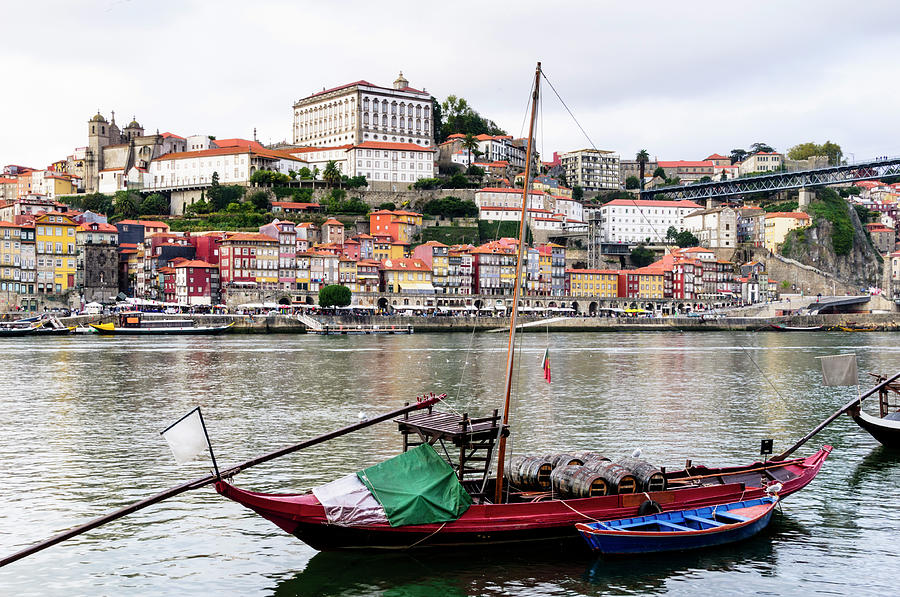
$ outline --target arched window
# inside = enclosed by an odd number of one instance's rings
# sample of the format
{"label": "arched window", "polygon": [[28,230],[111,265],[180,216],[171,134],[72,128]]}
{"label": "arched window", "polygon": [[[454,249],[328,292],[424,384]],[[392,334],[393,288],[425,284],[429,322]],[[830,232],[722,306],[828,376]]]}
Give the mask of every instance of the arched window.
{"label": "arched window", "polygon": [[416,120],[416,130],[417,132],[421,130],[421,120],[422,119],[418,118]]}
{"label": "arched window", "polygon": [[396,102],[392,102],[391,107],[391,112],[392,114],[396,114],[397,112],[397,104]]}
{"label": "arched window", "polygon": [[416,115],[417,117],[421,117],[421,114],[422,108],[419,104],[419,106],[416,106]]}
{"label": "arched window", "polygon": [[408,116],[412,116],[413,114],[413,106],[411,103],[408,107],[407,114]]}
{"label": "arched window", "polygon": [[382,103],[382,112],[387,113],[388,111],[388,104],[387,100],[383,100]]}
{"label": "arched window", "polygon": [[388,125],[387,115],[385,113],[382,117],[382,127],[386,128]]}
{"label": "arched window", "polygon": [[366,98],[364,100],[364,110],[367,111],[369,110],[370,104],[369,100],[370,99]]}
{"label": "arched window", "polygon": [[379,105],[378,101],[374,101],[376,102],[373,102],[373,111],[376,115],[379,111]]}
{"label": "arched window", "polygon": [[401,116],[400,121],[400,127],[401,129],[405,128],[405,118]]}
{"label": "arched window", "polygon": [[392,116],[391,119],[391,126],[392,128],[396,128],[397,123],[397,119],[396,116]]}
{"label": "arched window", "polygon": [[369,115],[368,113],[364,113],[363,118],[363,124],[366,126],[370,125],[369,124]]}

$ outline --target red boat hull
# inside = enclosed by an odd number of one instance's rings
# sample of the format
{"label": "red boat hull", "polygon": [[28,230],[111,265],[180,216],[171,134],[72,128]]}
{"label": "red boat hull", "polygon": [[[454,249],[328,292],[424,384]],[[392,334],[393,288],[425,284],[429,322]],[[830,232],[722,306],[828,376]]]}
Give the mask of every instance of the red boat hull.
{"label": "red boat hull", "polygon": [[[674,484],[681,480],[703,478],[717,484],[646,493],[563,500],[473,505],[458,519],[448,523],[394,527],[384,524],[350,527],[328,524],[324,509],[313,494],[267,494],[245,491],[223,481],[216,483],[218,493],[251,509],[317,550],[396,550],[430,547],[467,547],[542,541],[579,540],[574,524],[588,520],[605,520],[637,516],[641,504],[648,500],[656,501],[664,511],[688,509],[758,498],[765,495],[760,479],[765,475],[782,483],[781,498],[803,488],[814,479],[831,450],[829,445],[807,458],[787,461],[781,466],[758,473],[763,463],[723,469],[692,468],[689,473],[676,473],[668,477]],[[755,484],[747,482],[751,477],[757,480]]]}

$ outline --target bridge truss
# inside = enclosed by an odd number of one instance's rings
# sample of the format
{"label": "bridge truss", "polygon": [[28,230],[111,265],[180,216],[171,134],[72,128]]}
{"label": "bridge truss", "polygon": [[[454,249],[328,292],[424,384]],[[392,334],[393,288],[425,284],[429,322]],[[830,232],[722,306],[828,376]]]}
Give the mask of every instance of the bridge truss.
{"label": "bridge truss", "polygon": [[820,187],[900,175],[900,157],[893,157],[813,170],[790,172],[780,172],[764,175],[713,182],[697,183],[679,186],[661,187],[641,192],[641,199],[669,198],[674,199],[697,200],[736,197],[756,193]]}

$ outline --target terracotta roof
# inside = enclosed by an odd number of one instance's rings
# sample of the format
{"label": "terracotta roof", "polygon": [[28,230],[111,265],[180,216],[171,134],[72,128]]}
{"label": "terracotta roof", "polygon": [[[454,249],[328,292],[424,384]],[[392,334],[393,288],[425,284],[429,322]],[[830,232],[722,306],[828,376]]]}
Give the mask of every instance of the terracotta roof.
{"label": "terracotta roof", "polygon": [[[475,192],[483,192],[508,193],[523,194],[523,189],[515,189],[495,187],[487,187],[480,189]],[[528,195],[546,195],[545,191],[537,190],[530,190]]]}
{"label": "terracotta roof", "polygon": [[163,227],[168,229],[168,224],[159,221],[139,220],[122,220],[117,223],[120,224],[141,225],[145,227],[158,228]]}
{"label": "terracotta roof", "polygon": [[190,261],[183,261],[178,263],[173,266],[176,268],[193,267],[202,268],[218,268],[219,266],[215,264],[211,264],[207,262],[200,260],[192,260]]}
{"label": "terracotta roof", "polygon": [[691,161],[680,160],[676,161],[658,161],[658,167],[667,168],[692,167],[703,167],[712,168],[714,164],[708,161]]}
{"label": "terracotta roof", "polygon": [[118,233],[118,229],[113,224],[94,222],[89,223],[83,223],[75,230],[80,231],[90,231],[103,232]]}
{"label": "terracotta roof", "polygon": [[154,159],[154,161],[187,159],[205,157],[227,155],[234,155],[247,153],[265,158],[276,159],[283,159],[306,163],[306,161],[289,153],[261,148],[242,146],[235,146],[231,147],[215,148],[204,150],[171,153],[162,155]]}
{"label": "terracotta roof", "polygon": [[373,149],[394,150],[409,151],[430,152],[434,152],[436,148],[430,147],[425,147],[411,143],[398,143],[371,141],[367,141],[352,147],[359,149]]}
{"label": "terracotta roof", "polygon": [[443,247],[448,247],[448,246],[435,240],[430,240],[423,244],[422,246]]}
{"label": "terracotta roof", "polygon": [[325,225],[333,225],[344,226],[341,222],[333,218],[329,218],[323,223],[323,227]]}
{"label": "terracotta roof", "polygon": [[346,150],[354,146],[351,144],[342,145],[321,147],[303,147],[293,148],[285,151],[292,154],[316,152],[320,151],[339,150]]}
{"label": "terracotta roof", "polygon": [[231,233],[227,234],[223,237],[222,242],[229,242],[234,241],[243,242],[254,241],[276,243],[278,241],[264,234],[258,233],[246,233],[241,232],[237,233]]}
{"label": "terracotta roof", "polygon": [[289,202],[275,201],[277,202],[272,202],[272,206],[276,207],[280,207],[284,209],[302,209],[317,208],[321,205],[317,203],[295,202]]}
{"label": "terracotta roof", "polygon": [[178,139],[185,140],[185,138],[170,132],[165,132],[160,135],[164,138],[174,138]]}
{"label": "terracotta roof", "polygon": [[419,259],[405,258],[401,258],[399,259],[389,259],[381,261],[381,269],[395,271],[405,270],[422,271],[426,271],[430,272],[431,268],[423,261]]}
{"label": "terracotta roof", "polygon": [[706,158],[706,161],[717,160],[730,159],[731,158],[715,153]]}
{"label": "terracotta roof", "polygon": [[255,141],[238,138],[230,138],[228,139],[216,139],[211,141],[216,145],[217,148],[237,147],[259,149],[265,149],[263,145]]}
{"label": "terracotta roof", "polygon": [[679,208],[702,209],[702,206],[690,201],[686,200],[670,201],[672,200],[645,200],[623,199],[616,199],[603,205],[602,207],[610,206],[645,207],[672,207]]}
{"label": "terracotta roof", "polygon": [[773,212],[766,214],[766,219],[773,218],[785,218],[806,219],[810,219],[810,216],[808,214],[801,212]]}
{"label": "terracotta roof", "polygon": [[584,274],[618,274],[620,271],[616,270],[590,269],[567,269],[565,273]]}

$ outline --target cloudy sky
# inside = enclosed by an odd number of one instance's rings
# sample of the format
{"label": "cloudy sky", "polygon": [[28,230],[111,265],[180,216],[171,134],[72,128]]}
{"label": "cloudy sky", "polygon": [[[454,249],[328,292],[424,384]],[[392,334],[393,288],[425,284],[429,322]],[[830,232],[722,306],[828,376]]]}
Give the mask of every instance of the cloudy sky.
{"label": "cloudy sky", "polygon": [[[661,159],[698,159],[763,140],[782,151],[799,142],[832,140],[857,159],[900,154],[900,78],[896,60],[900,53],[900,2],[777,1],[752,3],[647,1],[515,2],[263,1],[33,0],[0,35],[0,62],[6,75],[0,98],[0,163],[42,167],[86,144],[86,121],[98,110],[125,125],[134,115],[147,130],[251,138],[255,127],[261,142],[288,139],[292,123],[291,103],[311,92],[361,79],[388,87],[401,69],[413,87],[424,88],[440,99],[455,93],[514,135],[522,134],[528,92],[537,59],[596,147],[614,150],[626,158],[643,148]],[[544,155],[591,145],[549,89],[545,92],[538,148]]]}

